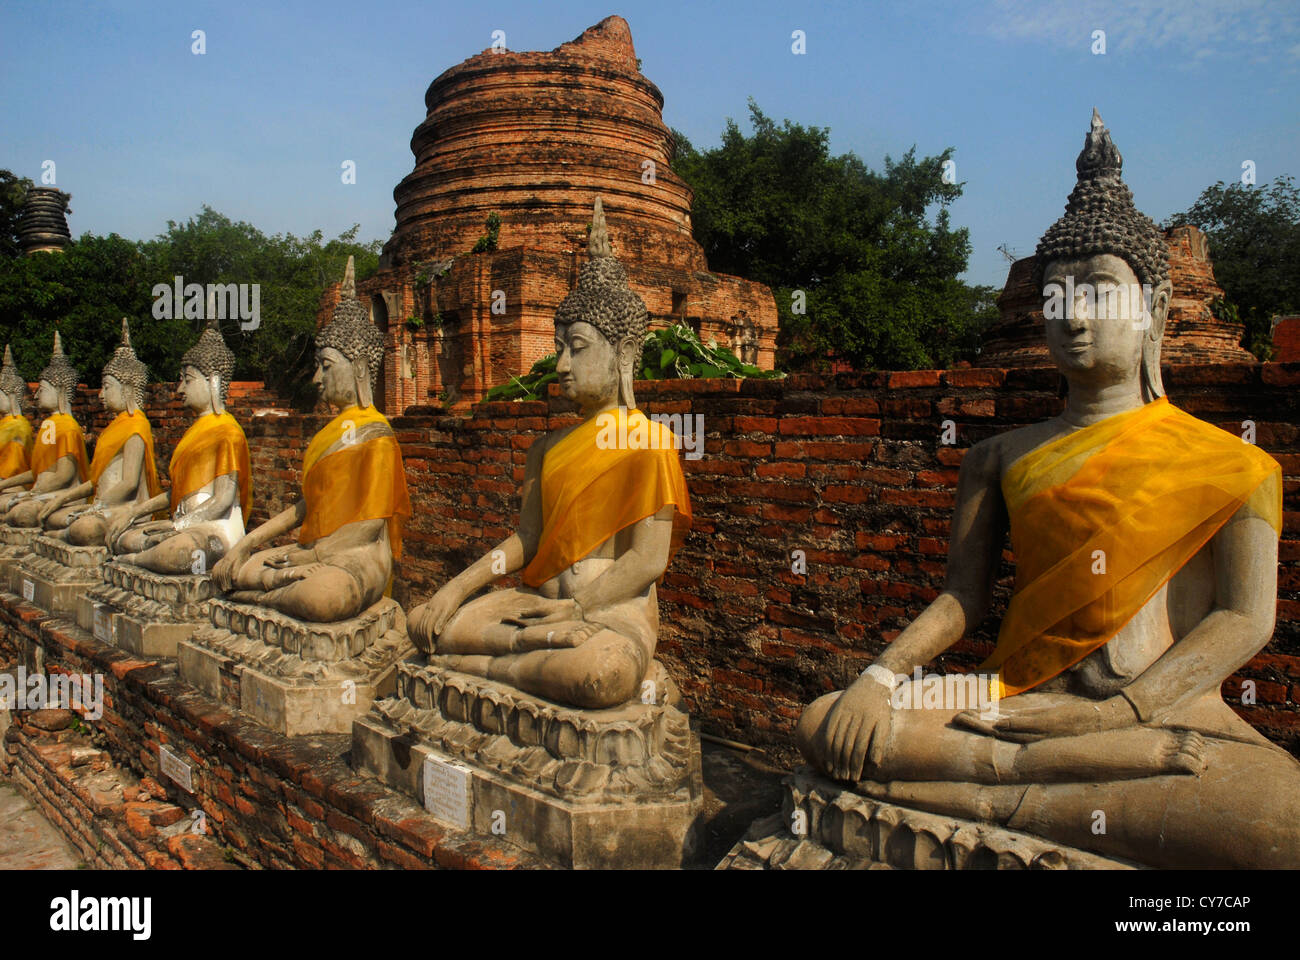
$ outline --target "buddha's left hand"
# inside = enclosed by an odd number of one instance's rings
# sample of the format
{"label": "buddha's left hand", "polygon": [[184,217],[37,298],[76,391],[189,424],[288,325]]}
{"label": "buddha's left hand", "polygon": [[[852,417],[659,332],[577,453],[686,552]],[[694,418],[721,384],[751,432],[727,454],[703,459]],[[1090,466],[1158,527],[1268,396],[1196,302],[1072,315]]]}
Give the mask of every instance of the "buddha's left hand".
{"label": "buddha's left hand", "polygon": [[582,619],[582,614],[572,599],[553,599],[542,597],[530,599],[529,604],[516,615],[507,621],[526,627],[539,624]]}
{"label": "buddha's left hand", "polygon": [[1114,729],[1138,722],[1133,710],[1124,697],[1114,696],[1102,701],[1093,701],[1076,697],[1050,704],[1018,707],[1004,703],[999,705],[1000,718],[991,721],[982,717],[979,711],[966,711],[954,717],[954,724],[1015,742],[1029,742],[1049,738],[1074,736]]}

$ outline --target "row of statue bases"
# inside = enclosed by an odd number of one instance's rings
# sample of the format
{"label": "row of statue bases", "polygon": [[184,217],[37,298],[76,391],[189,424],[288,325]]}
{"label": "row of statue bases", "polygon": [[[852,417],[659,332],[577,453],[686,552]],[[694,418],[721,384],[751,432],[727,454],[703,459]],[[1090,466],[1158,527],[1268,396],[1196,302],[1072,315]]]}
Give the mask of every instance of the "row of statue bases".
{"label": "row of statue bases", "polygon": [[[253,493],[247,440],[224,404],[235,358],[212,323],[183,358],[178,394],[195,419],[174,450],[163,489],[142,401],[146,377],[123,320],[122,342],[103,371],[102,402],[113,416],[89,459],[70,405],[78,378],[57,336],[35,397],[43,419],[35,431],[22,412],[27,390],[7,351],[0,379],[0,577],[16,595],[141,658],[175,658],[182,681],[284,736],[351,733],[354,769],[414,798],[455,831],[500,839],[547,862],[576,867],[678,867],[698,857],[703,794],[699,741],[678,689],[654,654],[660,624],[656,587],[690,527],[691,505],[673,429],[637,410],[633,389],[648,313],[613,254],[597,198],[586,263],[555,316],[558,386],[580,419],[535,440],[527,453],[517,530],[407,614],[388,594],[410,505],[399,445],[371,396],[385,344],[356,295],[351,260],[337,308],[317,338],[315,383],[337,413],[305,450],[300,499],[247,532]],[[803,711],[794,738],[808,764],[785,778],[781,811],[755,822],[720,867],[1088,868],[1300,866],[1300,765],[1226,706],[1219,685],[1269,642],[1273,626],[1281,492],[1279,464],[1255,446],[1179,411],[1164,395],[1158,355],[1170,293],[1162,233],[1131,206],[1117,151],[1095,113],[1066,213],[1040,242],[1041,282],[1149,284],[1142,323],[1127,299],[1116,317],[1097,311],[1054,311],[1044,333],[1069,392],[1063,415],[974,444],[962,460],[945,588],[845,691],[824,694]],[[985,618],[1007,529],[1017,561],[1017,582],[991,657],[961,683],[920,672]],[[160,769],[184,790],[203,789],[181,751],[161,745]],[[521,585],[492,589],[508,573]]]}

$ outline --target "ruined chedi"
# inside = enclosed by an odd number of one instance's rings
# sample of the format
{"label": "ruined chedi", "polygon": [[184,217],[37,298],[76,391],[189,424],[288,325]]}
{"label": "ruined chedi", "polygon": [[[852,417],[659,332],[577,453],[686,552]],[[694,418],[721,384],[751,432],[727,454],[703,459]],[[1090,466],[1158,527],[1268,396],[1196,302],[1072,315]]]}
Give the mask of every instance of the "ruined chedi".
{"label": "ruined chedi", "polygon": [[[771,368],[778,320],[772,293],[764,285],[711,272],[691,230],[691,189],[670,169],[674,138],[662,119],[663,94],[639,69],[628,23],[614,15],[548,53],[488,49],[445,71],[431,83],[425,97],[427,115],[411,136],[416,168],[395,188],[396,226],[382,253],[378,273],[359,284],[360,296],[385,337],[385,364],[376,401],[390,416],[444,393],[451,402],[480,400],[487,389],[528,371],[535,361],[553,351],[551,317],[573,285],[584,255],[593,194],[600,194],[631,287],[646,303],[652,328],[680,321],[762,367]],[[500,217],[495,249],[472,253],[492,214]]]}
{"label": "ruined chedi", "polygon": [[66,218],[65,211],[69,195],[53,187],[30,187],[27,193],[21,213],[17,231],[20,245],[25,255],[32,255],[43,252],[62,252],[72,241]]}
{"label": "ruined chedi", "polygon": [[[554,333],[560,389],[579,409],[582,421],[537,438],[526,457],[519,530],[452,580],[410,615],[411,637],[428,658],[399,665],[397,696],[381,701],[353,727],[353,759],[359,769],[424,800],[440,816],[465,830],[493,834],[496,811],[508,811],[505,838],[569,867],[676,867],[690,854],[701,801],[698,747],[676,687],[654,656],[659,627],[656,585],[690,523],[689,498],[673,434],[636,410],[632,387],[645,335],[646,309],[614,257],[597,198],[588,252],[575,289],[554,314]],[[511,573],[518,573],[525,586],[478,592]],[[438,806],[435,795],[456,799]]]}

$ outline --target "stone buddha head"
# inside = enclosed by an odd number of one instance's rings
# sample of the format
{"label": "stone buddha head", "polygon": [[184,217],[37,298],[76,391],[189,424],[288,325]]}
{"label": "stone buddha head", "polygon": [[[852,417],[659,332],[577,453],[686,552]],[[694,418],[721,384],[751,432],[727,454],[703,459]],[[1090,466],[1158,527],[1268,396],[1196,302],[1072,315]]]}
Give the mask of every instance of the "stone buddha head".
{"label": "stone buddha head", "polygon": [[236,358],[221,336],[217,320],[212,318],[197,341],[181,358],[181,376],[177,389],[178,395],[187,408],[198,416],[224,412],[228,389],[235,370]]}
{"label": "stone buddha head", "polygon": [[145,364],[139,360],[131,344],[127,318],[122,318],[122,341],[102,371],[101,401],[108,411],[115,414],[125,412],[132,414],[143,407],[144,393],[148,380],[148,373]]}
{"label": "stone buddha head", "polygon": [[47,414],[56,413],[70,414],[76,386],[80,376],[63,352],[60,334],[56,329],[50,363],[40,373],[36,399],[38,406],[42,412]]}
{"label": "stone buddha head", "polygon": [[581,268],[576,289],[559,305],[555,317],[558,382],[563,395],[584,410],[598,410],[616,403],[629,409],[635,406],[633,383],[645,340],[648,316],[643,300],[629,288],[624,268],[613,255],[600,198],[596,197],[588,246],[590,260]]}
{"label": "stone buddha head", "polygon": [[1068,200],[1065,214],[1045,232],[1036,249],[1035,282],[1043,292],[1046,335],[1050,355],[1066,382],[1119,383],[1137,374],[1144,403],[1164,395],[1160,369],[1160,350],[1172,290],[1164,235],[1153,221],[1135,209],[1131,192],[1122,179],[1122,158],[1095,108],[1084,146],[1076,161],[1077,183]]}
{"label": "stone buddha head", "polygon": [[18,372],[13,360],[10,347],[7,343],[3,357],[3,365],[0,369],[0,416],[11,415],[21,415],[28,388],[26,383]]}
{"label": "stone buddha head", "polygon": [[370,322],[368,310],[356,297],[354,267],[354,258],[349,256],[338,303],[329,322],[316,335],[317,369],[312,381],[321,388],[321,393],[326,402],[341,410],[351,406],[369,407],[374,405],[373,390],[383,362],[384,344],[383,334]]}

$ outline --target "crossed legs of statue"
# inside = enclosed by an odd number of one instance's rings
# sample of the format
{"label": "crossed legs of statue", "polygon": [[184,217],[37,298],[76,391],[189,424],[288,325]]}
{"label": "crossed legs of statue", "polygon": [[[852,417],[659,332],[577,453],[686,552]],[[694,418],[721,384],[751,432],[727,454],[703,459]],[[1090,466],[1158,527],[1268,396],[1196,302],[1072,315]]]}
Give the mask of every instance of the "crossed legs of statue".
{"label": "crossed legs of statue", "polygon": [[[601,611],[601,623],[577,621],[554,621],[528,627],[513,618],[543,594],[527,588],[501,588],[467,603],[454,614],[437,640],[436,651],[452,650],[456,653],[433,653],[428,660],[451,669],[496,680],[541,697],[587,709],[602,709],[618,706],[638,698],[641,685],[652,665],[655,635],[642,621],[635,601]],[[526,652],[504,652],[521,643]]]}
{"label": "crossed legs of statue", "polygon": [[[1214,694],[1160,724],[1141,724],[1078,736],[1047,738],[1023,744],[961,729],[950,722],[958,710],[894,709],[885,755],[877,767],[868,766],[856,789],[866,795],[948,815],[996,823],[1068,844],[1137,859],[1151,866],[1196,864],[1207,867],[1294,867],[1293,852],[1300,843],[1300,783],[1293,758],[1251,730]],[[795,738],[805,756],[825,770],[820,731],[838,693],[821,697],[802,715]],[[1044,705],[1071,695],[1025,693],[1013,698],[1018,706]]]}
{"label": "crossed legs of statue", "polygon": [[391,569],[391,564],[379,562],[389,558],[388,545],[382,541],[331,553],[328,562],[285,563],[286,556],[296,559],[304,548],[275,548],[257,552],[235,572],[232,600],[271,607],[299,619],[320,623],[335,622],[355,616],[382,598]]}
{"label": "crossed legs of statue", "polygon": [[[201,526],[176,533],[171,521],[157,521],[155,526],[148,524],[130,528],[117,540],[116,548],[120,559],[156,572],[170,575],[207,573],[226,552],[227,546],[221,538],[204,531]],[[202,558],[201,566],[196,565],[197,556]]]}
{"label": "crossed legs of statue", "polygon": [[32,497],[21,501],[12,507],[5,516],[5,523],[14,527],[30,528],[39,526],[39,515],[46,502]]}

